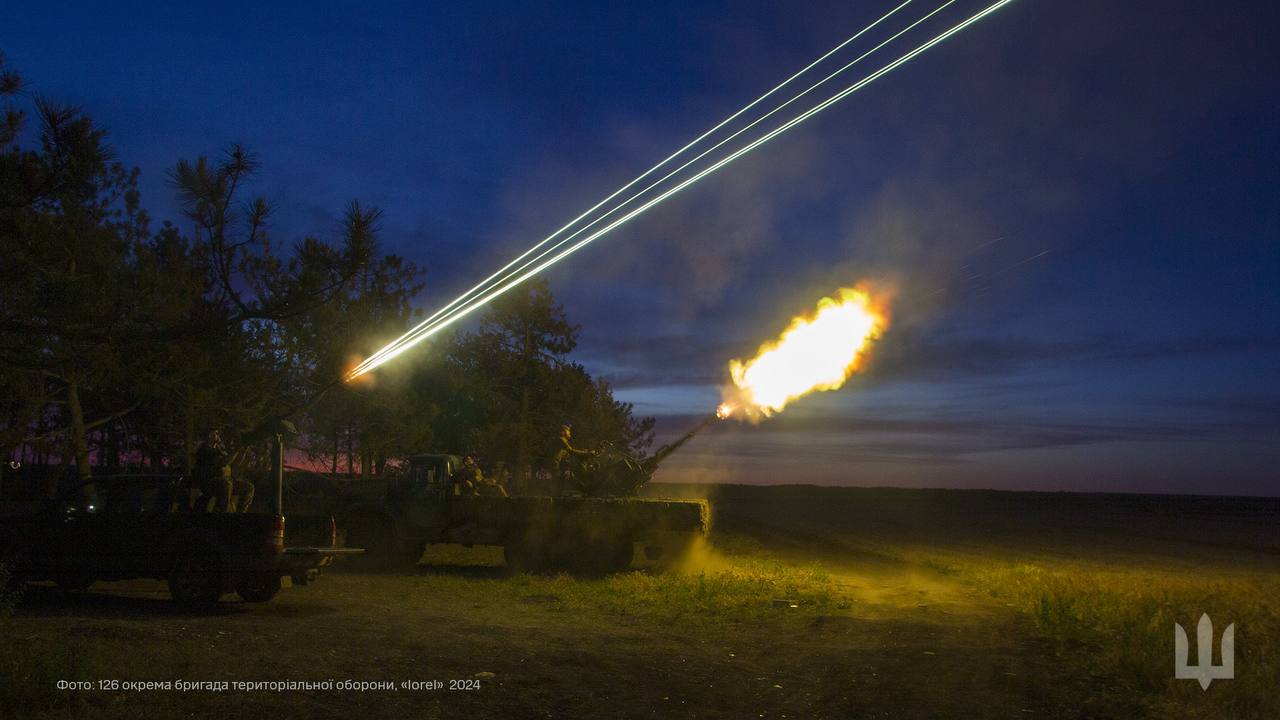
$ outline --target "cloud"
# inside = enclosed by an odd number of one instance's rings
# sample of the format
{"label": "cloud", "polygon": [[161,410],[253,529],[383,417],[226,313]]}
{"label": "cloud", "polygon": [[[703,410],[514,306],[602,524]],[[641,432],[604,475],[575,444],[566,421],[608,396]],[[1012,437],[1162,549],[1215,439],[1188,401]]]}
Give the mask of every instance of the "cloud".
{"label": "cloud", "polygon": [[1235,396],[1192,398],[1153,399],[1148,401],[1151,405],[1167,408],[1207,411],[1211,413],[1249,417],[1271,421],[1280,426],[1280,396],[1269,395],[1259,396]]}
{"label": "cloud", "polygon": [[868,371],[869,378],[876,381],[941,381],[969,376],[1000,376],[1020,369],[1057,367],[1087,363],[1124,365],[1163,361],[1178,358],[1258,352],[1273,352],[1280,349],[1280,335],[1187,337],[1141,339],[1109,334],[1064,340],[1036,340],[1023,338],[977,337],[940,337],[927,334],[898,333],[887,337],[877,347]]}

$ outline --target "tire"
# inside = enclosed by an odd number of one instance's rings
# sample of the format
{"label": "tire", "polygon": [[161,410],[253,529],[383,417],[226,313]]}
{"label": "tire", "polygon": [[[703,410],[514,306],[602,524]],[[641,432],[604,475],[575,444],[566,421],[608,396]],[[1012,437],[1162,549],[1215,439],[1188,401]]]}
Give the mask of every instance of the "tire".
{"label": "tire", "polygon": [[201,606],[210,606],[215,604],[221,596],[221,577],[219,561],[215,551],[206,547],[194,546],[183,549],[176,555],[168,577],[168,585],[171,596],[177,602],[184,605]]}
{"label": "tire", "polygon": [[271,601],[280,591],[282,586],[282,578],[275,574],[255,577],[247,579],[238,584],[236,590],[239,597],[246,602],[253,603],[263,603]]}

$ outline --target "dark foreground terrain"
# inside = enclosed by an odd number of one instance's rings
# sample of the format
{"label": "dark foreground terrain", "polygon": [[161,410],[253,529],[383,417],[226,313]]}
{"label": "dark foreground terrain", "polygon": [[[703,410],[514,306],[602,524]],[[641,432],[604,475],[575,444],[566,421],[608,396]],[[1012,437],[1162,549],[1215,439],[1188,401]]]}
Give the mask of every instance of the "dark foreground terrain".
{"label": "dark foreground terrain", "polygon": [[[712,544],[695,553],[680,572],[637,571],[601,579],[506,575],[493,548],[431,547],[416,571],[397,574],[331,573],[309,588],[288,588],[270,605],[224,604],[212,613],[175,610],[159,582],[101,583],[84,595],[68,596],[51,587],[30,586],[0,628],[0,717],[62,718],[272,717],[667,718],[1275,718],[1280,710],[1280,500],[1034,494],[866,489],[655,486],[651,494],[710,497],[714,508]],[[1218,637],[1227,623],[1235,623],[1235,679],[1214,681],[1206,692],[1194,681],[1173,679],[1175,621],[1192,635],[1201,612],[1210,614]],[[333,684],[309,689],[184,687],[179,683],[308,681]],[[390,683],[395,689],[352,689],[343,682]],[[137,680],[173,683],[170,689],[132,687]],[[89,689],[58,689],[59,681],[87,682]]]}

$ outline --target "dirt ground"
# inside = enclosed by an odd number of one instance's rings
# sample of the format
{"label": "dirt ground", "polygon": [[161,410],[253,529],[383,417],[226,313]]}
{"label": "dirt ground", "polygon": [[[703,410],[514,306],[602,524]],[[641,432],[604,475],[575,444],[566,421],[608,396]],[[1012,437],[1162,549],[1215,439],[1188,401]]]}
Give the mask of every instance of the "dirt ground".
{"label": "dirt ground", "polygon": [[[83,596],[68,596],[51,587],[31,586],[3,630],[8,675],[0,702],[8,717],[729,718],[1021,718],[1159,717],[1174,708],[1183,717],[1262,717],[1273,709],[1280,677],[1259,677],[1276,670],[1276,640],[1262,647],[1258,633],[1276,631],[1275,582],[1280,565],[1279,502],[805,488],[711,488],[715,514],[712,546],[681,573],[639,571],[603,579],[506,575],[494,549],[431,548],[418,569],[390,574],[331,573],[306,588],[287,588],[269,605],[224,602],[214,613],[175,610],[159,582],[100,583]],[[1172,628],[1156,610],[1195,624],[1188,608],[1217,597],[1213,618],[1237,622],[1239,680],[1218,681],[1206,692],[1193,682],[1172,680]],[[332,682],[312,689],[139,688],[125,682]],[[1149,655],[1112,651],[1107,642],[1150,648]],[[389,683],[392,688],[353,689],[344,682]],[[88,682],[90,689],[58,689],[58,680]],[[1150,587],[1166,598],[1146,606]],[[657,488],[664,495],[707,489]]]}

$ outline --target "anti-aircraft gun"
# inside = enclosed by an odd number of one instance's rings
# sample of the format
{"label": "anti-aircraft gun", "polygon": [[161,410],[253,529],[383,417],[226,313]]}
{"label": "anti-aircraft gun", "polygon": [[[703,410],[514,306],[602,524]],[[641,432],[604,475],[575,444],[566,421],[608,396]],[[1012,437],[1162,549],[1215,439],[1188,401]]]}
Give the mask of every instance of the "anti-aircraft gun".
{"label": "anti-aircraft gun", "polygon": [[611,447],[575,453],[571,469],[576,483],[585,482],[592,492],[580,487],[578,496],[488,495],[476,493],[460,456],[440,454],[412,454],[402,468],[374,480],[341,482],[325,479],[306,492],[294,487],[293,507],[310,506],[311,513],[335,516],[349,546],[365,547],[364,564],[384,567],[416,565],[429,543],[501,546],[509,569],[524,571],[564,570],[595,574],[627,569],[638,551],[650,562],[665,562],[676,558],[709,530],[709,507],[705,501],[631,498],[650,479],[660,463],[716,419],[712,416],[677,440],[640,459]]}
{"label": "anti-aircraft gun", "polygon": [[633,496],[650,481],[661,462],[674,453],[700,432],[721,418],[713,414],[675,441],[661,447],[650,456],[639,458],[610,444],[581,458],[571,470],[575,489],[587,497],[620,497]]}
{"label": "anti-aircraft gun", "polygon": [[650,479],[660,463],[716,419],[710,417],[682,437],[642,459],[610,448],[577,452],[567,468],[580,492],[567,496],[514,495],[507,497],[478,494],[468,482],[463,458],[455,455],[425,454],[410,456],[404,468],[375,480],[334,483],[310,497],[315,512],[334,514],[346,534],[348,544],[367,548],[366,563],[386,567],[415,565],[429,543],[502,546],[508,567],[526,571],[561,570],[594,574],[626,569],[638,552],[648,561],[662,563],[677,558],[709,529],[709,508],[705,501],[632,497]]}

